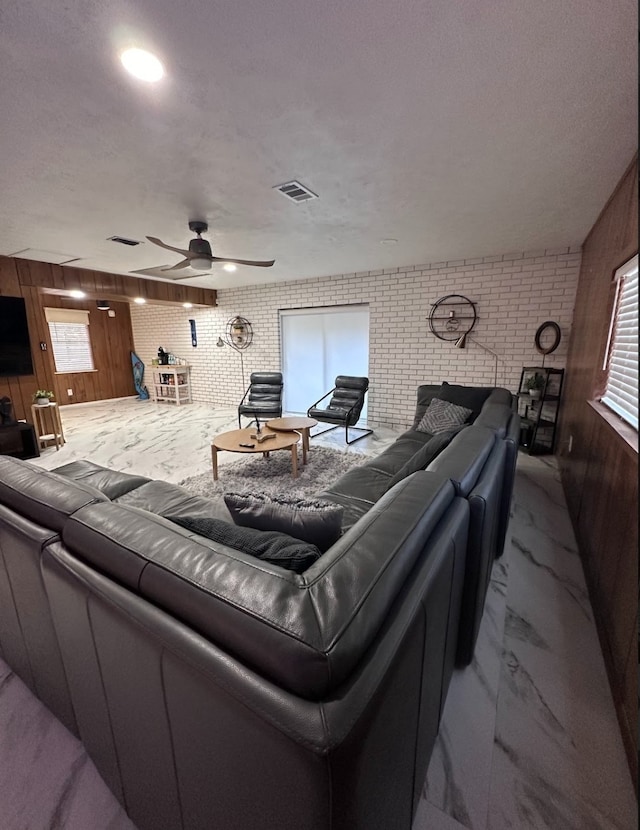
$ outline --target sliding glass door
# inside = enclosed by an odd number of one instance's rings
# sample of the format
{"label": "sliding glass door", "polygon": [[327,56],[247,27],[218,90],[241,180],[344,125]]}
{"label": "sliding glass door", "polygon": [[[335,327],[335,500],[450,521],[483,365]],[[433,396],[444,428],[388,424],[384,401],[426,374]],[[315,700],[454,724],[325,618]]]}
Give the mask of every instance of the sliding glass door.
{"label": "sliding glass door", "polygon": [[[332,389],[337,375],[368,376],[369,348],[369,305],[349,305],[320,308],[286,310],[280,312],[281,345],[284,382],[283,411],[291,413],[303,413],[324,394]],[[366,418],[366,403],[361,417]]]}

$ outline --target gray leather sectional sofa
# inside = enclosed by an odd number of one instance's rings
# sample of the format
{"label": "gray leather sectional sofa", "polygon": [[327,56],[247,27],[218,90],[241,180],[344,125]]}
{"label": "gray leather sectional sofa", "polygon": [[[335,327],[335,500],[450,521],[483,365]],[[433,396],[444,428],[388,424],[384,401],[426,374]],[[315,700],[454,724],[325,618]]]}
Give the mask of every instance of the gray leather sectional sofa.
{"label": "gray leather sectional sofa", "polygon": [[[16,459],[0,456],[0,649],[4,658],[62,722],[82,740],[104,778],[140,830],[342,830],[410,830],[455,663],[471,660],[493,558],[502,552],[508,520],[519,429],[507,390],[488,390],[476,422],[456,433],[425,470],[398,475],[430,438],[412,428],[381,455],[350,471],[323,495],[345,506],[344,535],[302,574],[290,572],[182,529],[171,518],[225,514],[225,506],[189,494],[180,487],[79,462],[52,473]],[[423,386],[419,388],[416,422],[440,386]]]}

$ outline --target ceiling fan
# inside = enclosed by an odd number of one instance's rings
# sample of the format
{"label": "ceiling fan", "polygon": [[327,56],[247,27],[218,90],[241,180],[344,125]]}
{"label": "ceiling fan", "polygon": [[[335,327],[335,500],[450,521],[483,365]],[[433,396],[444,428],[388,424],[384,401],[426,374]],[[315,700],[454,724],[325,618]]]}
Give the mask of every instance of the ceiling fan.
{"label": "ceiling fan", "polygon": [[[181,249],[167,244],[155,237],[147,236],[146,239],[162,248],[181,254],[185,258],[174,266],[164,267],[156,270],[165,272],[178,270],[189,266],[199,270],[209,270],[213,262],[219,262],[261,267],[270,267],[274,265],[275,260],[265,261],[257,261],[213,256],[210,243],[206,239],[202,239],[201,234],[208,230],[208,223],[201,221],[193,220],[188,222],[190,230],[196,233],[196,237],[190,240],[188,250]],[[174,279],[189,279],[193,276],[186,275],[182,277],[174,277]]]}

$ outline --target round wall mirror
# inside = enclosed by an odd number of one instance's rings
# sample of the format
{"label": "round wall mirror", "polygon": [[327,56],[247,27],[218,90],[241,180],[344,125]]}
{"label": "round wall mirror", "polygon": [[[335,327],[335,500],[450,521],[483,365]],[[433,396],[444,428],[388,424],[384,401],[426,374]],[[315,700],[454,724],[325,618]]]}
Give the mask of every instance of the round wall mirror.
{"label": "round wall mirror", "polygon": [[561,331],[559,325],[553,321],[545,321],[537,329],[535,337],[535,345],[538,352],[544,355],[550,354],[557,349],[561,339]]}

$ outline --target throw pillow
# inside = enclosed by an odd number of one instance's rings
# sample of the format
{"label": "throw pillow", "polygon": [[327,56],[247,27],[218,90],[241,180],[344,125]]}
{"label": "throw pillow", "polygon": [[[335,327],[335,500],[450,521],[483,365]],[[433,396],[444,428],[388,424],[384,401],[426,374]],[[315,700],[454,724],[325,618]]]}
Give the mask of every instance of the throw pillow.
{"label": "throw pillow", "polygon": [[447,382],[443,382],[442,386],[438,393],[438,397],[442,400],[470,409],[472,414],[469,420],[474,420],[480,412],[487,399],[493,390],[493,387],[469,387],[461,385],[448,384]]}
{"label": "throw pillow", "polygon": [[471,409],[442,400],[438,398],[434,398],[428,407],[416,431],[427,432],[433,435],[450,430],[463,424],[472,413]]}
{"label": "throw pillow", "polygon": [[406,462],[390,480],[386,490],[389,489],[409,475],[417,471],[426,469],[431,462],[448,446],[455,434],[467,426],[464,424],[455,428],[436,434]]}
{"label": "throw pillow", "polygon": [[288,499],[284,496],[269,497],[263,494],[249,494],[225,493],[224,500],[236,524],[261,530],[275,530],[314,544],[323,552],[333,545],[341,535],[344,507],[330,502],[319,500]]}
{"label": "throw pillow", "polygon": [[260,531],[250,528],[240,527],[222,520],[208,517],[185,516],[173,518],[174,523],[207,538],[271,563],[301,574],[322,555],[316,546],[293,538],[285,534],[271,531]]}

